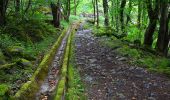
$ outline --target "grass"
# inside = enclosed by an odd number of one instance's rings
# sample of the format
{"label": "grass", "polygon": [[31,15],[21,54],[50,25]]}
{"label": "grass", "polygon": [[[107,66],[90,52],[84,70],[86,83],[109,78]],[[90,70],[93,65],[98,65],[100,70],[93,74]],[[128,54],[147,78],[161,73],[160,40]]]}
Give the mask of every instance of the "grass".
{"label": "grass", "polygon": [[84,90],[84,86],[81,79],[80,75],[77,69],[76,70],[75,59],[75,53],[74,55],[75,50],[74,47],[75,49],[74,44],[74,35],[73,33],[72,40],[72,44],[70,52],[70,57],[68,71],[68,82],[67,86],[68,86],[66,97],[66,100],[85,100]]}
{"label": "grass", "polygon": [[127,57],[131,59],[129,63],[132,64],[133,64],[146,68],[150,71],[158,73],[168,75],[166,76],[170,77],[170,59],[163,57],[151,54],[151,53],[144,51],[140,49],[136,49],[129,46],[121,41],[122,40],[117,39],[114,37],[108,38],[107,36],[107,39],[101,39],[101,41],[100,41],[102,45],[105,45],[110,47],[116,50],[117,53],[122,56]]}

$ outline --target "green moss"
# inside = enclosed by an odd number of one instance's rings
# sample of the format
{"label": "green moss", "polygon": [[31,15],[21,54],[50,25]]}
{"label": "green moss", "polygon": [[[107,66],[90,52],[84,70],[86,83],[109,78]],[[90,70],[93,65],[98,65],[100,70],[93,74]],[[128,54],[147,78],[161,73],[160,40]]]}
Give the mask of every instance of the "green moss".
{"label": "green moss", "polygon": [[68,78],[67,85],[68,87],[66,95],[66,100],[86,100],[86,98],[84,94],[84,87],[81,80],[78,70],[75,68],[75,64],[73,63],[75,63],[74,58],[75,60],[74,56],[75,58],[74,54],[75,56],[74,51],[74,47],[73,45],[75,44],[73,44],[75,32],[73,32],[71,38],[73,39],[71,39],[72,41],[71,42],[72,44],[70,48],[70,53],[69,57],[70,55],[68,70],[68,76],[67,74]]}
{"label": "green moss", "polygon": [[4,96],[8,91],[9,90],[9,86],[5,84],[0,84],[0,97]]}
{"label": "green moss", "polygon": [[104,36],[112,36],[114,31],[112,31],[114,30],[109,27],[102,27],[96,28],[98,27],[93,27],[93,31],[92,31],[94,35],[99,37]]}
{"label": "green moss", "polygon": [[19,46],[11,46],[7,48],[7,51],[6,51],[9,56],[22,56],[23,52],[24,52],[24,48],[23,48]]}
{"label": "green moss", "polygon": [[25,59],[21,59],[16,63],[19,65],[23,67],[32,67],[33,66],[31,62]]}
{"label": "green moss", "polygon": [[128,46],[124,45],[125,46],[121,46],[123,47],[116,50],[121,54],[121,55],[135,58],[135,59],[140,58],[140,53],[137,49],[133,49]]}
{"label": "green moss", "polygon": [[56,100],[58,99],[59,100],[58,98],[61,98],[62,97],[65,86],[66,79],[67,73],[68,60],[70,47],[71,36],[71,32],[70,34],[67,41],[66,49],[65,50],[63,63],[62,68],[61,74],[62,78],[61,78],[57,87],[55,99]]}
{"label": "green moss", "polygon": [[[59,100],[62,98],[65,87],[66,77],[62,77],[58,84],[55,97],[55,100]],[[58,99],[59,97],[60,99]]]}

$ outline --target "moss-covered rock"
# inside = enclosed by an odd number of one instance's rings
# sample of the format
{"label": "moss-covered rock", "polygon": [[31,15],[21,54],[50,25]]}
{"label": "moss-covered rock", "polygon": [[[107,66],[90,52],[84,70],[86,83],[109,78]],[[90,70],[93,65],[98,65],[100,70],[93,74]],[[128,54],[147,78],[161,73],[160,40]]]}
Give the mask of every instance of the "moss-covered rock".
{"label": "moss-covered rock", "polygon": [[21,59],[16,63],[19,65],[23,67],[29,67],[33,66],[31,62],[25,59]]}
{"label": "moss-covered rock", "polygon": [[7,48],[6,51],[7,55],[10,56],[22,56],[23,52],[24,52],[24,48],[23,48],[19,46],[11,46]]}
{"label": "moss-covered rock", "polygon": [[7,100],[8,96],[9,98],[8,92],[9,94],[9,86],[5,84],[0,84],[0,100]]}

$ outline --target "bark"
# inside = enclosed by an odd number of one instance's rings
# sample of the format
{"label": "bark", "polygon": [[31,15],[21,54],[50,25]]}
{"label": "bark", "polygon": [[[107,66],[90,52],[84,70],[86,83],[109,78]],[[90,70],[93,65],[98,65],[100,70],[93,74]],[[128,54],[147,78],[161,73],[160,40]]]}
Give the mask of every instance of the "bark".
{"label": "bark", "polygon": [[76,5],[76,0],[74,0],[74,7],[75,5],[74,10],[74,15],[76,16],[77,15],[76,11],[77,5],[76,7],[77,3]]}
{"label": "bark", "polygon": [[66,10],[67,8],[66,13],[67,11],[66,17],[66,21],[69,22],[70,12],[70,0],[67,0],[67,3]]}
{"label": "bark", "polygon": [[127,17],[126,25],[128,25],[128,24],[131,20],[130,16],[132,9],[132,0],[129,0],[129,9]]}
{"label": "bark", "polygon": [[122,31],[124,31],[124,27],[125,29],[124,24],[124,9],[126,5],[126,0],[122,0],[121,2],[120,11],[120,17],[121,27]]}
{"label": "bark", "polygon": [[99,25],[99,15],[98,4],[98,0],[96,0],[96,6],[97,18],[97,28]]}
{"label": "bark", "polygon": [[116,29],[118,33],[119,31],[119,16],[118,15],[119,11],[118,13],[119,5],[119,0],[116,0],[116,12],[115,10],[116,16]]}
{"label": "bark", "polygon": [[108,8],[108,1],[107,0],[103,0],[103,6],[104,12],[105,22],[104,20],[105,26],[109,26],[109,21]]}
{"label": "bark", "polygon": [[0,26],[6,25],[5,24],[5,19],[7,6],[8,4],[8,0],[0,0]]}
{"label": "bark", "polygon": [[149,18],[149,24],[145,32],[144,43],[145,46],[151,47],[153,42],[153,35],[156,28],[158,17],[159,12],[158,14],[159,10],[158,12],[159,9],[159,7],[158,3],[159,5],[158,1],[160,0],[156,0],[155,5],[155,9],[152,9],[152,0],[146,0],[147,10]]}
{"label": "bark", "polygon": [[156,49],[157,51],[165,56],[166,56],[168,52],[168,47],[169,39],[168,35],[169,37],[168,32],[168,25],[169,21],[168,14],[168,3],[167,3],[163,1],[161,3],[161,15],[160,22],[160,26],[158,34],[158,41],[157,39]]}
{"label": "bark", "polygon": [[53,18],[53,23],[56,28],[59,28],[60,26],[60,14],[61,16],[60,9],[60,4],[58,2],[57,5],[53,3],[51,3],[51,6]]}
{"label": "bark", "polygon": [[112,10],[111,18],[111,22],[113,26],[114,24],[114,18],[113,14],[114,10],[113,11],[114,5],[114,4],[113,0],[111,0],[111,9],[112,7],[111,12]]}
{"label": "bark", "polygon": [[138,17],[137,21],[138,27],[140,30],[141,22],[141,15],[142,11],[141,6],[141,0],[138,0]]}
{"label": "bark", "polygon": [[95,0],[92,0],[93,7],[93,11],[94,21],[94,25],[96,21],[96,11]]}

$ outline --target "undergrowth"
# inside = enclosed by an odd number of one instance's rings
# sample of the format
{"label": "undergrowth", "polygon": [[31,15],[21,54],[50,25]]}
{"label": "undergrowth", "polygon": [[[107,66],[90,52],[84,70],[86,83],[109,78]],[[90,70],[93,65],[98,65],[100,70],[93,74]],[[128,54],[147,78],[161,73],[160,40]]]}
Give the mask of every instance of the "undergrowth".
{"label": "undergrowth", "polygon": [[101,44],[108,46],[114,49],[118,54],[122,56],[127,57],[130,59],[129,62],[130,64],[134,64],[148,69],[148,70],[162,74],[164,74],[170,77],[170,60],[167,58],[155,55],[153,55],[153,54],[146,51],[144,51],[140,49],[133,48],[124,43],[120,40],[115,38],[116,37],[112,37],[112,38],[103,39],[101,40]]}
{"label": "undergrowth", "polygon": [[[7,18],[9,19],[5,27],[0,28],[0,86],[3,82],[3,84],[8,85],[10,90],[9,95],[14,95],[18,90],[22,84],[28,81],[28,80],[32,75],[36,69],[37,66],[44,54],[49,50],[51,45],[56,41],[60,33],[61,32],[52,26],[53,25],[48,24],[44,21],[36,19],[22,19],[22,21],[15,21],[18,19],[14,18]],[[0,100],[1,98],[3,96],[0,96]]]}

